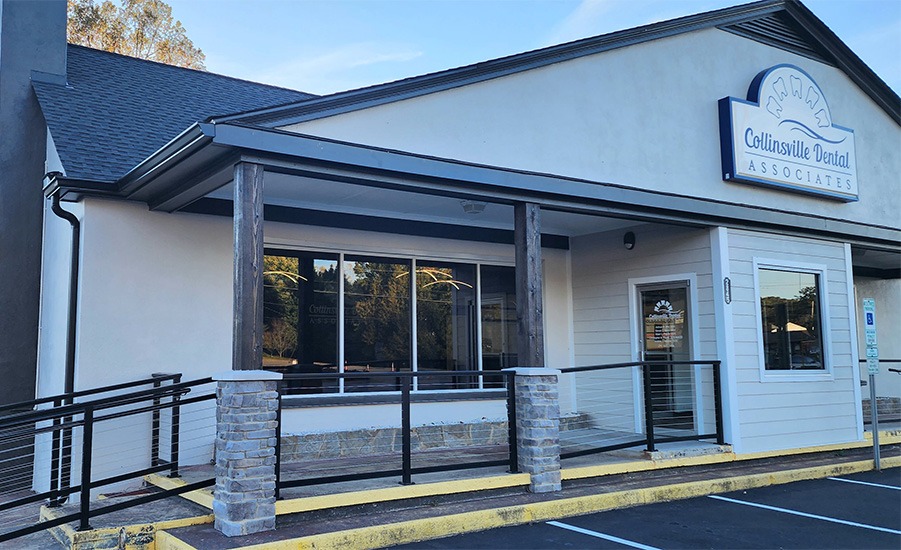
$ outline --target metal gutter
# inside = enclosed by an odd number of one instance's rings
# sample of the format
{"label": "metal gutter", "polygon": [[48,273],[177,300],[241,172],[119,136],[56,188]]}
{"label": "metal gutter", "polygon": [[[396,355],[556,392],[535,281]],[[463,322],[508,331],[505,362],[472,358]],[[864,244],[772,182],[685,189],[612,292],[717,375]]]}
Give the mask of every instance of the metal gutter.
{"label": "metal gutter", "polygon": [[72,228],[72,235],[68,308],[66,346],[66,355],[64,393],[74,393],[77,313],[77,298],[79,275],[80,237],[80,222],[76,216],[70,212],[61,208],[59,192],[52,195],[51,208],[54,214],[68,222]]}
{"label": "metal gutter", "polygon": [[215,125],[207,123],[194,123],[127,173],[119,181],[119,193],[126,198],[132,195],[182,159],[210,143],[215,135]]}

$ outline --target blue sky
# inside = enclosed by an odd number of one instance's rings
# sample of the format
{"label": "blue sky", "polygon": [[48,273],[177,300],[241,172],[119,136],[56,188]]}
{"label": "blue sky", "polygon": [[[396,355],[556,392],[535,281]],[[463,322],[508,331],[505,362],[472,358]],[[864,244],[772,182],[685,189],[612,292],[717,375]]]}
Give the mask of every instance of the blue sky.
{"label": "blue sky", "polygon": [[[478,62],[582,38],[742,3],[720,0],[169,0],[174,16],[182,22],[193,42],[207,54],[207,68],[213,72],[320,94],[356,88]],[[805,0],[805,4],[897,92],[901,90],[901,0]]]}

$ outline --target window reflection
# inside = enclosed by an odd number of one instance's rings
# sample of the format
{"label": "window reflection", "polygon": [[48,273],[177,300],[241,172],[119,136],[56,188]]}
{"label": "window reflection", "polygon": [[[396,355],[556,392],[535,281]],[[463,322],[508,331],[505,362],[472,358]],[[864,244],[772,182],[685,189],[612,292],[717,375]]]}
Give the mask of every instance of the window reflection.
{"label": "window reflection", "polygon": [[347,256],[344,263],[345,331],[344,337],[345,373],[361,373],[360,377],[349,377],[345,379],[345,391],[374,391],[398,389],[398,381],[391,379],[367,377],[364,373],[406,371],[411,369],[411,333],[410,262],[403,260]]}
{"label": "window reflection", "polygon": [[[264,350],[263,367],[290,373],[337,372],[337,259],[326,256],[300,253],[290,255],[267,255],[264,259],[264,325],[263,344]],[[292,380],[288,385],[288,392],[301,393],[337,390],[337,384],[332,383],[326,388],[320,380]]]}
{"label": "window reflection", "polygon": [[[458,371],[478,369],[474,346],[476,330],[475,324],[475,266],[471,265],[433,262],[418,262],[416,269],[417,315],[417,370],[422,371]],[[441,377],[419,377],[418,389],[447,389],[478,388],[478,378],[470,376]]]}
{"label": "window reflection", "polygon": [[[515,269],[510,267],[481,266],[480,277],[481,299],[482,349],[482,364],[484,370],[497,370],[517,366],[517,326],[515,284]],[[485,376],[485,387],[501,387],[503,382],[501,377]]]}
{"label": "window reflection", "polygon": [[801,370],[824,369],[819,299],[819,277],[815,274],[767,269],[758,269],[761,301],[762,334],[766,370]]}
{"label": "window reflection", "polygon": [[[338,255],[290,251],[271,251],[264,257],[264,368],[287,373],[344,373],[343,392],[399,391],[401,378],[370,374],[410,371],[414,352],[419,372],[455,372],[479,370],[478,329],[482,324],[482,365],[486,371],[516,366],[516,330],[514,268],[422,260],[416,262],[415,279],[411,282],[412,260],[346,255],[342,264]],[[480,388],[478,376],[419,376],[416,388],[422,390]],[[339,381],[305,380],[288,380],[287,393],[321,393],[342,391]],[[500,376],[485,377],[483,387],[503,387]],[[339,311],[339,270],[343,280],[343,312]],[[416,312],[416,342],[411,341],[414,308]],[[339,351],[343,349],[344,369],[339,369]],[[339,339],[339,322],[343,323],[343,341]],[[478,312],[477,292],[483,306]]]}

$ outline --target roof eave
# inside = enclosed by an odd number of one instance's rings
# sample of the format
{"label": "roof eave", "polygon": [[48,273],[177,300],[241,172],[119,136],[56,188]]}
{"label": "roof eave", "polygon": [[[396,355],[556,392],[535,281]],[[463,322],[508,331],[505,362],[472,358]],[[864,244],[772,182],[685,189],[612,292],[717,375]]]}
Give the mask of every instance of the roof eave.
{"label": "roof eave", "polygon": [[185,130],[132,169],[118,180],[119,193],[127,198],[144,187],[170,167],[212,141],[215,136],[215,125],[207,123],[195,123]]}
{"label": "roof eave", "polygon": [[838,68],[847,74],[850,79],[897,123],[901,126],[901,98],[825,24],[811,11],[798,0],[785,0],[785,10],[822,46],[832,55]]}

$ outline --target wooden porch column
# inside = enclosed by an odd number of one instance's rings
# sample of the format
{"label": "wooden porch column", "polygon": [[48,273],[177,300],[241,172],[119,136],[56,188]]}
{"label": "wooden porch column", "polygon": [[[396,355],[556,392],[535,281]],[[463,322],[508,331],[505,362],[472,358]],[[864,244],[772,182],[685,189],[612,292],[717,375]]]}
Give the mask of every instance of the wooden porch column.
{"label": "wooden porch column", "polygon": [[542,310],[542,270],[540,209],[539,205],[532,203],[517,203],[514,208],[515,271],[518,327],[518,365],[522,367],[544,367],[543,315]]}
{"label": "wooden porch column", "polygon": [[263,181],[264,171],[262,165],[240,161],[234,168],[234,277],[233,370],[253,370],[262,368],[263,308]]}

